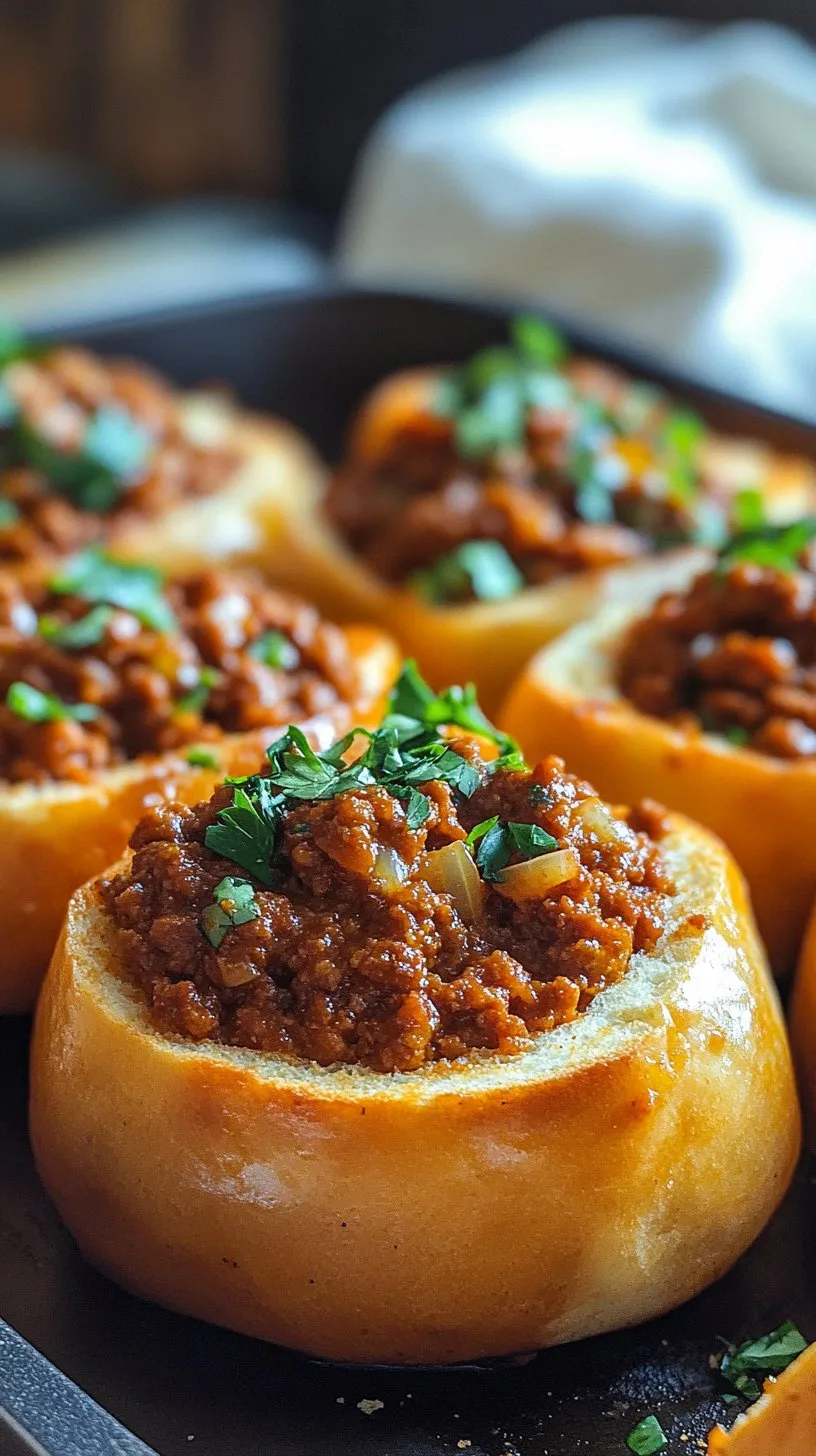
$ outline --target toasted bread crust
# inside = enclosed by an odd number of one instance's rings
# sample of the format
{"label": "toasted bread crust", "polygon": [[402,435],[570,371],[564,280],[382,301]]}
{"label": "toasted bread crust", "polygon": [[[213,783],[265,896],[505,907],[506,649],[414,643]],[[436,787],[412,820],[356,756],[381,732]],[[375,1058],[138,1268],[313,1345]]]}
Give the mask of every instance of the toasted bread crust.
{"label": "toasted bread crust", "polygon": [[[5,888],[0,908],[0,1015],[30,1011],[57,938],[70,894],[84,881],[97,875],[124,852],[131,830],[147,808],[173,798],[190,805],[208,797],[225,776],[256,772],[268,744],[282,731],[274,727],[247,734],[227,736],[209,745],[218,760],[215,769],[189,765],[183,751],[142,759],[96,774],[88,784],[5,785],[0,791],[0,881]],[[314,740],[325,745],[359,721],[364,727],[377,721],[398,667],[398,652],[392,641],[375,627],[350,627],[345,629],[358,674],[354,702],[303,724]]]}
{"label": "toasted bread crust", "polygon": [[642,713],[623,698],[615,679],[618,644],[641,608],[635,603],[579,624],[533,657],[514,685],[500,715],[501,726],[518,738],[527,756],[540,756],[544,751],[567,754],[572,770],[590,778],[601,794],[615,802],[634,802],[646,796],[698,820],[721,837],[735,855],[747,880],[759,928],[776,975],[786,977],[793,969],[816,890],[816,842],[809,828],[816,810],[816,763],[812,760],[778,760],[700,731],[686,732]]}
{"label": "toasted bread crust", "polygon": [[[799,1118],[784,1028],[738,874],[725,850],[703,830],[677,818],[665,843],[683,909],[654,956],[639,957],[621,984],[600,996],[580,1020],[537,1039],[531,1051],[508,1059],[485,1057],[396,1076],[289,1061],[248,1051],[165,1039],[153,1030],[143,1003],[119,972],[116,938],[91,885],[74,895],[39,1005],[33,1041],[31,1131],[39,1172],[86,1257],[127,1288],[170,1307],[324,1357],[365,1362],[447,1362],[532,1349],[633,1323],[675,1306],[721,1275],[755,1237],[784,1194],[798,1154]],[[706,917],[705,928],[688,924],[686,912]]]}
{"label": "toasted bread crust", "polygon": [[241,413],[213,395],[181,396],[180,411],[193,414],[215,444],[234,449],[240,460],[232,477],[215,493],[182,501],[160,515],[126,523],[107,536],[106,547],[115,556],[147,562],[173,574],[191,574],[209,566],[240,563],[267,566],[281,548],[286,517],[293,499],[306,511],[313,509],[319,496],[322,471],[317,457],[308,442],[284,421]]}

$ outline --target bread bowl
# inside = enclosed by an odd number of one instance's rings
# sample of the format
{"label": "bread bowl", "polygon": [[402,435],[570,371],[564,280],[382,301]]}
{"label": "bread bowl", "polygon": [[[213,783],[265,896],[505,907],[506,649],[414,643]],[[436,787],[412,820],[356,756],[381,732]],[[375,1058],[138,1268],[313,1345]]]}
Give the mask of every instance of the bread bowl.
{"label": "bread bowl", "polygon": [[776,455],[760,444],[714,436],[696,417],[650,388],[594,361],[571,357],[547,325],[530,318],[516,321],[512,348],[486,350],[461,367],[414,370],[385,379],[366,399],[352,424],[345,458],[331,479],[322,511],[294,502],[276,569],[334,614],[387,622],[435,685],[471,677],[487,710],[494,711],[512,679],[533,652],[572,623],[619,600],[650,593],[657,580],[671,581],[684,550],[722,540],[734,497],[744,487],[759,487],[779,517],[793,517],[814,500],[816,473],[811,462]]}
{"label": "bread bowl", "polygon": [[[799,1149],[799,1117],[783,1023],[738,872],[723,846],[697,825],[654,809],[612,811],[552,758],[529,772],[503,740],[492,768],[460,733],[490,732],[461,694],[435,699],[410,672],[399,681],[390,716],[359,759],[348,742],[311,763],[292,734],[270,749],[268,774],[241,789],[275,831],[259,877],[228,857],[232,788],[187,815],[170,844],[166,810],[136,829],[131,856],[74,895],[39,1003],[33,1039],[30,1131],[39,1172],[63,1219],[88,1259],[130,1290],[178,1310],[329,1359],[394,1363],[450,1362],[534,1349],[644,1320],[685,1300],[726,1270],[762,1228],[786,1189]],[[540,864],[543,888],[533,900],[514,875]],[[429,782],[418,765],[430,751],[440,779]],[[323,786],[309,801],[303,777]]]}
{"label": "bread bowl", "polygon": [[93,549],[68,560],[55,573],[0,574],[0,877],[5,888],[0,913],[0,1013],[29,1011],[52,951],[71,891],[123,852],[132,827],[149,805],[170,798],[196,802],[227,774],[248,772],[293,713],[316,742],[327,742],[353,722],[377,717],[397,669],[396,647],[378,628],[335,627],[301,602],[265,587],[248,573],[200,573],[163,583],[157,571],[119,563]]}
{"label": "bread bowl", "polygon": [[[532,756],[542,751],[568,752],[575,770],[592,777],[607,797],[627,800],[645,793],[709,826],[729,846],[745,873],[758,923],[776,973],[785,977],[793,969],[816,888],[816,847],[808,825],[816,809],[816,701],[812,700],[816,643],[816,578],[778,547],[787,534],[781,531],[766,544],[748,538],[705,573],[690,572],[686,587],[661,593],[647,610],[637,604],[607,612],[573,628],[534,657],[520,675],[503,708],[501,722]],[[794,528],[796,542],[813,527],[804,523]]]}
{"label": "bread bowl", "polygon": [[321,472],[315,456],[303,438],[280,420],[246,414],[223,392],[180,393],[146,367],[125,360],[106,360],[83,349],[55,346],[38,350],[4,331],[0,341],[0,563],[8,567],[50,560],[94,543],[103,543],[119,556],[150,562],[166,570],[194,571],[208,564],[241,561],[262,562],[277,549],[287,498],[294,493],[304,502],[315,497]]}

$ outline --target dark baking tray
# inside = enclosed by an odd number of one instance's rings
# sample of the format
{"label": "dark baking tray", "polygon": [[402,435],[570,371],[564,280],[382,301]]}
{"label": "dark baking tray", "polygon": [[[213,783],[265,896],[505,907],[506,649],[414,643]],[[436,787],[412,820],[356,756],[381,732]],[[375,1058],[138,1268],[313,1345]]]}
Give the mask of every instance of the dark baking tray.
{"label": "dark baking tray", "polygon": [[[532,1360],[436,1371],[361,1370],[327,1365],[162,1311],[125,1294],[84,1265],[38,1186],[25,1135],[26,1022],[0,1024],[0,1315],[31,1344],[0,1342],[0,1403],[10,1415],[0,1422],[0,1452],[78,1456],[143,1449],[104,1415],[106,1411],[163,1456],[462,1456],[563,1456],[626,1453],[626,1434],[643,1415],[656,1411],[670,1436],[670,1453],[694,1452],[698,1438],[725,1412],[709,1362],[719,1343],[765,1332],[789,1317],[811,1338],[816,1338],[816,1164],[805,1163],[780,1214],[730,1275],[683,1309],[639,1329],[541,1353]],[[508,311],[469,303],[333,288],[316,296],[280,295],[80,331],[94,346],[140,355],[188,385],[209,379],[227,380],[253,406],[277,409],[306,429],[329,456],[337,451],[349,413],[365,389],[390,368],[459,356],[501,337]],[[762,436],[781,447],[816,454],[816,429],[694,385],[604,341],[570,331],[577,344],[670,385],[721,426]],[[95,1400],[63,1381],[30,1346],[34,1347]],[[518,1209],[518,1218],[536,1217],[535,1209]]]}

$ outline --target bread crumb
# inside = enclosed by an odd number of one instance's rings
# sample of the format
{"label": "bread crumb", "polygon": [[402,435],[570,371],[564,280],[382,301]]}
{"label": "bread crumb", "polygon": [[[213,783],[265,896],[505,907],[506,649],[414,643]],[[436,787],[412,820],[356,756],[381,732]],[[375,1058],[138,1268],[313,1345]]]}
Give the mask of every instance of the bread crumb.
{"label": "bread crumb", "polygon": [[457,1443],[457,1447],[462,1450],[470,1448],[472,1444],[470,1439],[460,1439]]}
{"label": "bread crumb", "polygon": [[377,1399],[362,1399],[357,1404],[357,1408],[365,1414],[370,1415],[379,1410],[384,1408],[384,1402]]}
{"label": "bread crumb", "polygon": [[344,1404],[346,1399],[342,1396],[338,1396],[337,1398],[336,1396],[336,1403],[340,1404]]}

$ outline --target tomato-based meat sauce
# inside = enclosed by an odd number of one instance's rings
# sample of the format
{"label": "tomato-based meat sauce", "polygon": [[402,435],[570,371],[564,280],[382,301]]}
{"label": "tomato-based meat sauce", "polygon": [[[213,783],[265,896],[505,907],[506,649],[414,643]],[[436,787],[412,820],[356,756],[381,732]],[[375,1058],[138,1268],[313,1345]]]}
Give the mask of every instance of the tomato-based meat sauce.
{"label": "tomato-based meat sauce", "polygon": [[87,781],[100,771],[135,758],[218,741],[221,736],[302,721],[354,697],[354,665],[345,634],[310,607],[269,588],[247,574],[206,573],[166,583],[148,568],[115,563],[92,549],[71,560],[49,579],[25,583],[7,575],[0,583],[0,776],[13,782]]}
{"label": "tomato-based meat sauce", "polygon": [[618,664],[618,682],[623,693],[641,712],[667,720],[683,730],[714,732],[734,743],[783,760],[816,756],[816,575],[801,569],[784,570],[744,560],[701,575],[686,592],[670,593],[659,599],[649,614],[631,627],[622,646]]}
{"label": "tomato-based meat sauce", "polygon": [[[243,877],[213,827],[247,812],[228,784],[198,808],[168,805],[150,812],[132,835],[133,863],[102,887],[103,900],[122,938],[122,962],[146,996],[153,1023],[163,1033],[261,1050],[325,1064],[358,1063],[381,1072],[400,1072],[485,1051],[507,1055],[529,1047],[531,1036],[575,1019],[601,991],[623,978],[635,953],[653,951],[664,930],[671,885],[657,842],[665,829],[659,809],[648,805],[619,818],[553,757],[531,771],[512,760],[485,763],[475,739],[452,739],[445,761],[448,780],[421,781],[423,807],[362,776],[358,785],[319,800],[285,799],[277,814],[270,875]],[[256,812],[273,814],[277,784],[297,785],[289,764],[266,789],[253,788]],[[457,769],[473,776],[466,786]]]}
{"label": "tomato-based meat sauce", "polygon": [[239,461],[233,447],[197,443],[184,417],[178,394],[158,375],[130,361],[104,360],[80,348],[57,347],[36,355],[21,344],[18,354],[0,367],[0,562],[12,563],[55,557],[100,540],[132,521],[156,515],[185,499],[207,495],[221,488]]}
{"label": "tomato-based meat sauce", "polygon": [[635,383],[610,367],[584,359],[557,359],[546,367],[520,349],[487,351],[457,371],[440,374],[432,395],[403,414],[374,446],[363,422],[330,485],[326,507],[329,519],[352,550],[381,578],[406,585],[434,603],[479,599],[497,600],[572,573],[625,564],[649,552],[688,542],[718,544],[727,532],[729,493],[704,460],[706,430],[697,416],[674,408],[658,391]]}

